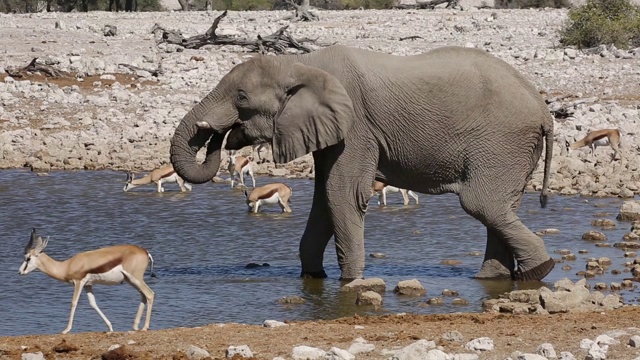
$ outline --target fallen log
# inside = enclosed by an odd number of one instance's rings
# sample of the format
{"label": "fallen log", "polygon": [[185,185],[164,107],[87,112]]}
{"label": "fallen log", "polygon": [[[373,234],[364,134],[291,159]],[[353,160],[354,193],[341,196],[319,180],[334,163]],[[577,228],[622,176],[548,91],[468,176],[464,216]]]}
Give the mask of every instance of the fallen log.
{"label": "fallen log", "polygon": [[308,53],[314,50],[302,43],[310,43],[321,46],[327,46],[333,44],[323,44],[317,43],[317,39],[304,38],[296,40],[288,31],[288,25],[281,28],[271,35],[265,36],[258,35],[255,40],[228,35],[217,35],[216,31],[220,21],[227,15],[226,9],[223,13],[215,18],[211,27],[203,34],[185,38],[180,31],[167,30],[157,24],[154,25],[152,32],[162,31],[162,35],[158,44],[163,43],[173,44],[181,46],[187,49],[198,49],[206,45],[235,45],[244,47],[253,52],[259,52],[263,54],[272,51],[277,54],[281,54],[285,53],[287,49],[295,49],[304,53]]}
{"label": "fallen log", "polygon": [[18,69],[6,69],[6,71],[11,77],[16,78],[22,78],[25,73],[41,73],[48,77],[71,77],[71,75],[64,71],[56,69],[49,65],[41,64],[37,64],[37,57],[34,57],[28,65],[22,68]]}

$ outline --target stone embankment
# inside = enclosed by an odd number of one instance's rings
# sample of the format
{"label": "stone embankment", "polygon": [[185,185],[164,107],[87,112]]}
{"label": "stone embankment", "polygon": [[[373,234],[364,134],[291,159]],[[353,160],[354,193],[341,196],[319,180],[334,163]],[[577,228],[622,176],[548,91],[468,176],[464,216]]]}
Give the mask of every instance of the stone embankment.
{"label": "stone embankment", "polygon": [[[36,171],[63,169],[103,169],[147,171],[168,161],[169,140],[180,119],[234,66],[253,55],[236,46],[206,46],[197,50],[185,50],[175,45],[157,44],[159,34],[151,32],[156,23],[168,29],[179,29],[186,36],[204,33],[218,12],[160,13],[45,13],[22,15],[0,15],[0,35],[4,44],[0,56],[0,168],[30,167]],[[606,46],[584,51],[559,46],[558,31],[566,19],[567,10],[496,10],[467,7],[463,10],[319,11],[321,22],[291,24],[290,30],[294,37],[306,37],[400,55],[416,54],[442,45],[456,45],[481,48],[512,64],[535,84],[549,102],[549,108],[557,114],[551,188],[554,193],[630,197],[640,191],[638,151],[640,88],[640,49],[622,50]],[[218,33],[253,38],[259,34],[270,34],[285,24],[286,11],[262,12],[230,12],[220,25]],[[565,142],[580,139],[589,130],[618,127],[622,133],[622,161],[611,161],[612,150],[608,147],[598,148],[592,156],[588,148],[566,151]],[[313,177],[312,157],[308,156],[276,168],[270,161],[256,166],[256,172],[278,176]],[[5,71],[24,67],[36,56],[39,62],[70,73],[71,78],[53,79],[38,75],[13,78]],[[530,184],[529,190],[541,188],[542,160]],[[413,40],[400,40],[414,34],[421,37]],[[147,70],[132,70],[122,63]],[[116,36],[112,31],[108,25],[117,26]]]}

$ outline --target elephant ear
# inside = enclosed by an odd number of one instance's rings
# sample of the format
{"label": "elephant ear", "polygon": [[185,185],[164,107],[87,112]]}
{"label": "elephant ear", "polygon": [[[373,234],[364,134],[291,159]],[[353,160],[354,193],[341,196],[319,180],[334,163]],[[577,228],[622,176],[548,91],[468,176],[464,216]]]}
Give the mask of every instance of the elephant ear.
{"label": "elephant ear", "polygon": [[286,163],[306,154],[335,144],[343,140],[354,122],[354,112],[352,102],[347,92],[337,78],[320,69],[296,63],[291,68],[291,76],[286,83],[287,97],[274,121],[272,150],[274,161],[278,163]]}

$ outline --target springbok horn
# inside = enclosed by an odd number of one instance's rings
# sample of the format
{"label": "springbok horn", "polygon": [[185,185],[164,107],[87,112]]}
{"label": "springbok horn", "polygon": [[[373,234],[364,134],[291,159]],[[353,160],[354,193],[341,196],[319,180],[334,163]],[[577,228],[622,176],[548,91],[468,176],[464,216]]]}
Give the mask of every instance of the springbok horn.
{"label": "springbok horn", "polygon": [[30,239],[26,247],[25,248],[25,254],[29,252],[37,238],[36,232],[36,228],[32,228]]}

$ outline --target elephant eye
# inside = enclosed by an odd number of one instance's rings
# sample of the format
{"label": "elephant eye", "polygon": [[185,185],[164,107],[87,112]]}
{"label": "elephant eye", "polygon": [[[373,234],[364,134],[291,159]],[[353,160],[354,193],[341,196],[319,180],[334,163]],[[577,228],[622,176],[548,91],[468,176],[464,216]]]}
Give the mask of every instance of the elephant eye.
{"label": "elephant eye", "polygon": [[239,103],[243,104],[247,102],[248,101],[248,97],[246,92],[243,90],[239,90],[237,95],[237,99]]}

